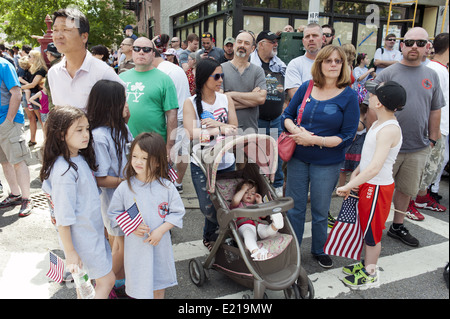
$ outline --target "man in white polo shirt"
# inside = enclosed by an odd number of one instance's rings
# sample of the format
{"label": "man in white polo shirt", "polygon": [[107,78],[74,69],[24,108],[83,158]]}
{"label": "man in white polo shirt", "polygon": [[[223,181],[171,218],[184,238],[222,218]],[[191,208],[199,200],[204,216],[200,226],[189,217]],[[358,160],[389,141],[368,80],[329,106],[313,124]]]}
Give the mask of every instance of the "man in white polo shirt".
{"label": "man in white polo shirt", "polygon": [[57,10],[53,16],[53,42],[60,53],[65,54],[61,62],[55,65],[49,70],[48,79],[54,105],[70,105],[85,110],[87,100],[93,85],[98,81],[104,79],[120,82],[125,88],[125,84],[114,71],[114,70],[101,60],[95,59],[87,49],[87,44],[89,33],[89,23],[85,15],[77,9],[71,8]]}

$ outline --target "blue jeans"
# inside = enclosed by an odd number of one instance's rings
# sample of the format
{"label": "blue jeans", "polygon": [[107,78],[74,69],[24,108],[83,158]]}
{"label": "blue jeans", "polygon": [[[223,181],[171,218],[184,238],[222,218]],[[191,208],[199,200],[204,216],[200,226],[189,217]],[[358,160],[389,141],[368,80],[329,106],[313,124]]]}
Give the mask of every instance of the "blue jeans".
{"label": "blue jeans", "polygon": [[287,164],[286,196],[294,198],[294,208],[288,211],[287,215],[293,227],[300,245],[303,238],[309,187],[310,189],[310,200],[312,220],[312,243],[311,252],[315,255],[325,255],[323,250],[327,237],[327,219],[333,191],[338,181],[340,171],[341,163],[324,166],[305,163],[293,157]]}
{"label": "blue jeans", "polygon": [[[264,134],[272,136],[276,141],[280,135],[282,131],[281,124],[281,115],[277,118],[269,121],[265,120],[259,119],[258,120],[259,133]],[[278,167],[276,172],[274,181],[273,185],[275,188],[282,187],[284,183],[284,175],[282,169],[282,160],[278,155]]]}
{"label": "blue jeans", "polygon": [[[207,179],[203,172],[201,168],[191,162],[190,168],[191,170],[191,176],[194,187],[197,195],[200,208],[201,211],[205,217],[205,223],[203,231],[203,238],[207,241],[213,241],[217,238],[216,230],[218,229],[217,214],[216,210],[211,200],[210,201],[210,196],[207,190]],[[222,173],[235,170],[235,165],[233,164],[232,166],[226,169],[217,172],[218,176]]]}

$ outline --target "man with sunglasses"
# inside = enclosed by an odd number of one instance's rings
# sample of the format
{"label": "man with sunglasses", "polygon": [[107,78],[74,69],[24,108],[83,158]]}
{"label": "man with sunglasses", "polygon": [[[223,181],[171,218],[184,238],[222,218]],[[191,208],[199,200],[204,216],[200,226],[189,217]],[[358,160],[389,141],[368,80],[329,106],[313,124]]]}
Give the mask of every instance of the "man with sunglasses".
{"label": "man with sunglasses", "polygon": [[178,104],[176,88],[173,81],[168,75],[154,67],[152,63],[155,57],[155,47],[153,42],[149,38],[141,37],[134,42],[132,56],[136,67],[119,75],[126,84],[127,101],[129,106],[130,117],[128,124],[131,132],[134,137],[144,132],[155,132],[161,135],[166,141],[166,148],[168,157],[175,140],[170,139],[172,131],[177,129],[177,118]]}
{"label": "man with sunglasses", "polygon": [[384,69],[398,62],[402,59],[402,55],[400,51],[393,48],[396,42],[396,35],[392,33],[385,36],[385,41],[384,48],[378,48],[375,53],[374,58],[374,65],[376,68],[376,74],[380,73]]}
{"label": "man with sunglasses", "polygon": [[[404,212],[409,211],[414,214],[411,205],[411,199],[417,195],[424,167],[434,142],[440,138],[440,129],[441,108],[445,106],[445,102],[437,73],[433,70],[421,64],[422,57],[426,52],[428,45],[428,34],[424,28],[416,27],[409,30],[405,35],[401,47],[403,58],[400,62],[388,67],[379,74],[374,81],[378,83],[390,81],[395,81],[404,87],[407,93],[406,103],[402,111],[396,111],[396,116],[402,130],[403,143],[393,168],[393,174],[395,181],[395,190],[393,201],[395,209]],[[405,214],[395,212],[392,226],[388,232],[388,236],[397,239],[410,246],[417,247],[419,243],[418,239],[412,236],[404,225]],[[418,220],[417,216],[411,218]]]}
{"label": "man with sunglasses", "polygon": [[121,53],[124,54],[125,58],[120,62],[118,69],[118,74],[120,74],[135,67],[135,65],[132,58],[133,46],[134,42],[133,38],[129,37],[124,39],[123,38],[120,48]]}
{"label": "man with sunglasses", "polygon": [[[281,116],[285,99],[284,84],[284,80],[286,69],[286,65],[277,55],[278,41],[280,37],[268,30],[259,33],[256,40],[257,44],[257,48],[250,56],[250,62],[263,68],[266,76],[267,94],[265,103],[259,106],[259,112],[258,127],[264,134],[271,135],[271,131],[275,131],[277,135],[273,136],[276,140],[282,131],[281,124]],[[283,197],[282,189],[284,181],[281,158],[279,158],[277,171],[275,175],[275,180],[273,184],[278,196]]]}
{"label": "man with sunglasses", "polygon": [[322,24],[322,29],[325,39],[323,46],[330,45],[333,43],[335,36],[335,29],[331,26],[327,24],[323,25]]}
{"label": "man with sunglasses", "polygon": [[197,52],[198,57],[203,58],[201,59],[208,58],[212,58],[221,63],[228,61],[224,58],[224,50],[221,48],[215,47],[213,41],[213,37],[211,33],[207,32],[206,32],[202,34],[201,39],[202,46],[203,48]]}

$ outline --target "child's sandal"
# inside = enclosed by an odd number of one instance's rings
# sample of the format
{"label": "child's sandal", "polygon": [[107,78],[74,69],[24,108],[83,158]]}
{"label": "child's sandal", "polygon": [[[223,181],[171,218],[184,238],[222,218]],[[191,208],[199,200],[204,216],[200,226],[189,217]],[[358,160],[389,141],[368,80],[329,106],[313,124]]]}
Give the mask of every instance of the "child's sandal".
{"label": "child's sandal", "polygon": [[269,259],[273,257],[273,255],[268,252],[267,249],[263,248],[259,248],[255,253],[251,254],[251,258],[252,257],[254,261],[264,261]]}

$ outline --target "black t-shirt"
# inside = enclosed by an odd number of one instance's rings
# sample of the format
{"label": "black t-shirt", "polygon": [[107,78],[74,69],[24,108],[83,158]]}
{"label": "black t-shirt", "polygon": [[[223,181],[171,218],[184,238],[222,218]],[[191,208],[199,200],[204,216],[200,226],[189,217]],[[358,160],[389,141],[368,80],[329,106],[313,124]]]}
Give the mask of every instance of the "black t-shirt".
{"label": "black t-shirt", "polygon": [[284,88],[284,77],[281,73],[277,72],[272,72],[269,68],[269,64],[262,61],[262,67],[265,73],[266,82],[267,86],[267,95],[265,104],[259,106],[259,118],[266,121],[272,120],[278,117],[282,114],[283,107],[285,99]]}
{"label": "black t-shirt", "polygon": [[[32,83],[34,79],[37,75],[41,75],[43,79],[44,78],[46,77],[47,71],[45,69],[41,68],[33,74],[31,75],[29,83]],[[40,90],[39,84],[38,83],[35,87],[30,89],[31,93],[34,94],[39,92]]]}

